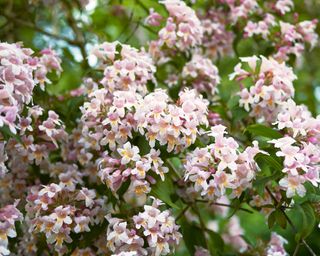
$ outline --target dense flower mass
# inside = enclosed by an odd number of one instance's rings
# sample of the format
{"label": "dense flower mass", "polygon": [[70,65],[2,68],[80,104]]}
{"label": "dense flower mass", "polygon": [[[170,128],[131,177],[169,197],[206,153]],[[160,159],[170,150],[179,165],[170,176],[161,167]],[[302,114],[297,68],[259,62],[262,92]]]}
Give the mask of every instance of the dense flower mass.
{"label": "dense flower mass", "polygon": [[0,43],[0,101],[1,99],[0,106],[0,127],[5,125],[9,127],[12,132],[16,134],[16,120],[20,118],[20,114],[23,110],[24,106],[31,102],[34,87],[39,83],[42,89],[44,89],[44,82],[51,82],[47,77],[47,73],[53,70],[60,72],[61,70],[60,61],[53,50],[49,49],[43,50],[40,57],[32,57],[33,52],[31,49],[25,48],[19,44]]}
{"label": "dense flower mass", "polygon": [[193,48],[201,44],[202,39],[203,35],[203,28],[199,19],[193,9],[186,5],[185,1],[177,0],[165,0],[161,2],[165,7],[169,14],[169,17],[167,18],[165,26],[160,30],[158,34],[159,38],[155,41],[151,41],[150,44],[149,50],[151,54],[154,58],[160,62],[165,61],[168,56],[172,56],[178,51],[182,52]]}
{"label": "dense flower mass", "polygon": [[[293,81],[297,78],[290,67],[286,66],[285,63],[278,63],[275,59],[271,58],[268,59],[262,56],[259,58],[255,56],[250,57],[245,57],[241,58],[241,63],[237,64],[234,69],[234,73],[230,74],[230,79],[234,79],[240,83],[241,90],[239,93],[240,99],[239,104],[254,117],[263,121],[271,122],[275,120],[275,116],[279,113],[279,107],[281,104],[294,96],[294,92]],[[246,81],[248,81],[249,87],[248,88],[244,85]],[[247,68],[243,68],[245,62]]]}
{"label": "dense flower mass", "polygon": [[[159,210],[159,206],[161,206],[162,202],[154,198],[153,205],[144,205],[144,211],[139,213],[132,218],[133,222],[133,229],[128,228],[128,223],[122,219],[114,218],[109,215],[108,214],[107,219],[110,224],[107,233],[108,246],[111,251],[117,253],[116,255],[153,255],[157,256],[162,255],[168,255],[172,246],[179,243],[181,236],[179,232],[179,226],[176,225],[173,217],[168,210],[163,211]],[[143,248],[146,239],[147,243],[147,247]],[[137,254],[129,254],[130,252]]]}
{"label": "dense flower mass", "polygon": [[217,86],[220,82],[220,78],[219,76],[217,67],[213,65],[210,59],[205,58],[200,55],[193,55],[192,60],[185,65],[182,72],[182,77],[186,80],[186,84],[187,83],[191,82],[194,88],[195,88],[200,92],[207,92],[212,95],[217,92]]}
{"label": "dense flower mass", "polygon": [[211,199],[225,195],[227,189],[233,189],[232,196],[235,197],[239,197],[246,188],[250,187],[253,180],[258,169],[258,167],[253,158],[260,152],[263,152],[258,148],[257,141],[253,142],[254,146],[252,147],[247,147],[243,152],[239,153],[239,144],[231,137],[225,137],[226,127],[217,124],[208,135],[214,138],[215,142],[204,148],[196,148],[191,154],[187,156],[186,171],[185,179],[187,179],[194,183],[195,190],[201,192],[201,195],[211,198]]}
{"label": "dense flower mass", "polygon": [[[303,248],[312,255],[320,249],[313,239],[319,218],[320,148],[320,115],[316,116],[317,81],[308,79],[317,73],[307,52],[318,48],[318,22],[308,13],[293,13],[298,2],[290,0],[257,1],[253,0],[186,1],[179,0],[134,1],[134,5],[120,1],[108,1],[108,8],[100,1],[35,1],[22,6],[28,11],[21,15],[21,3],[0,4],[5,13],[0,13],[0,209],[0,255],[142,256],[179,255],[207,256],[212,255],[261,255],[276,256],[299,255]],[[33,33],[25,38],[25,45],[40,50],[35,53],[21,43],[8,43],[25,36],[17,26],[24,26]],[[284,232],[279,229],[293,229],[294,240]],[[2,40],[2,28],[10,37]],[[50,14],[42,12],[52,6]]]}

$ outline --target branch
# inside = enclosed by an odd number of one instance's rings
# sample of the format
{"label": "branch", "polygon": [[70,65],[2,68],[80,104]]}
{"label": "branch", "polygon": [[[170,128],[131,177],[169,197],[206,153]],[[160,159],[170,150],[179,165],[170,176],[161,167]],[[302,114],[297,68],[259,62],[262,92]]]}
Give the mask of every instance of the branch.
{"label": "branch", "polygon": [[130,34],[125,40],[124,43],[126,43],[130,40],[132,36],[134,36],[135,33],[139,27],[140,23],[140,18],[136,23],[136,25],[133,30]]}
{"label": "branch", "polygon": [[149,9],[139,0],[134,1],[137,3],[135,4],[138,4],[148,15],[149,13]]}
{"label": "branch", "polygon": [[238,209],[248,213],[252,213],[250,214],[254,213],[254,212],[248,209],[241,207],[239,207],[239,208],[229,204],[220,203],[214,202],[210,202],[206,200],[202,200],[198,199],[195,201],[205,203],[210,203],[210,205],[215,205],[220,206],[227,207],[235,209]]}
{"label": "branch", "polygon": [[[266,190],[273,200],[276,208],[279,208],[280,210],[284,215],[289,224],[295,233],[298,233],[297,229],[286,213],[284,209],[281,207],[277,207],[279,206],[279,202],[278,201],[267,186],[266,185]],[[301,239],[301,241],[306,247],[308,249],[312,256],[316,256],[315,252],[312,249],[306,242],[305,239]],[[296,250],[298,249],[300,248],[296,248]]]}
{"label": "branch", "polygon": [[[197,207],[195,206],[196,207],[192,207],[192,208],[198,217],[200,224],[201,229],[205,237],[205,233],[209,231],[208,230],[205,225],[204,221],[203,221],[200,213]],[[207,239],[205,238],[206,247],[209,248],[208,245]]]}
{"label": "branch", "polygon": [[75,35],[76,41],[79,42],[78,46],[81,52],[83,59],[83,63],[85,68],[89,67],[89,65],[87,61],[87,54],[85,48],[86,43],[85,36],[82,30],[78,27],[77,22],[74,18],[72,12],[72,6],[69,1],[63,0],[64,5],[66,6],[67,14],[67,20]]}
{"label": "branch", "polygon": [[176,222],[177,221],[183,216],[184,216],[184,213],[189,209],[190,205],[187,205],[178,215],[176,218]]}
{"label": "branch", "polygon": [[55,34],[47,31],[39,27],[34,24],[20,19],[14,16],[3,13],[1,15],[5,17],[8,20],[13,23],[15,23],[32,29],[43,34],[59,40],[62,40],[70,44],[75,46],[79,46],[80,41],[79,43],[77,40],[73,40],[61,35]]}

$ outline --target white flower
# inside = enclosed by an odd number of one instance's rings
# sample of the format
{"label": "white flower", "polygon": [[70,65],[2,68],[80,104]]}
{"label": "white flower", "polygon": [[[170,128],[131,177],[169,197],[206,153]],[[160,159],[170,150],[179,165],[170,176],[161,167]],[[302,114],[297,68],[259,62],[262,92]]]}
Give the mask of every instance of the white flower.
{"label": "white flower", "polygon": [[135,146],[132,147],[129,141],[123,145],[123,148],[118,149],[119,154],[122,156],[121,163],[122,164],[124,165],[130,162],[131,161],[135,161],[135,162],[139,160],[140,158],[139,152],[139,148]]}
{"label": "white flower", "polygon": [[296,192],[299,196],[303,197],[305,195],[306,191],[305,187],[301,184],[304,180],[302,177],[298,176],[289,176],[284,178],[283,178],[279,181],[279,185],[285,188],[287,197],[290,198],[294,196]]}

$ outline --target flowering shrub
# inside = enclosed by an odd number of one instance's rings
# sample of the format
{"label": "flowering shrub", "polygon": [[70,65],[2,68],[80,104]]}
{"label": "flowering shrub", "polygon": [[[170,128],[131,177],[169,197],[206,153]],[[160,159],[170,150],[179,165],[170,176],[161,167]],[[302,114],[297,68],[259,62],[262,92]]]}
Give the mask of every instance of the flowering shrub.
{"label": "flowering shrub", "polygon": [[[117,256],[204,255],[315,255],[319,252],[320,184],[320,129],[318,73],[316,69],[319,55],[318,28],[311,0],[306,0],[306,5],[299,9],[299,1],[285,0],[256,1],[252,0],[184,1],[180,0],[146,1],[57,1],[0,1],[0,41],[0,255],[112,255]],[[315,87],[304,88],[313,82]]]}

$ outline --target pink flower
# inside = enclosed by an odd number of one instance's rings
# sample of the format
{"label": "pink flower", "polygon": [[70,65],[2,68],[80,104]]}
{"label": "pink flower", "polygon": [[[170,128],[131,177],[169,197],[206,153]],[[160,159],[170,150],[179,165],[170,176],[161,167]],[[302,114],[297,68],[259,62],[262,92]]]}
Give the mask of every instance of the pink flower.
{"label": "pink flower", "polygon": [[124,165],[130,162],[131,161],[137,162],[140,158],[139,152],[139,148],[135,146],[132,147],[130,143],[131,142],[128,142],[124,144],[123,147],[118,149],[118,151],[122,158],[120,163]]}
{"label": "pink flower", "polygon": [[52,231],[56,233],[60,232],[61,227],[62,229],[63,224],[67,224],[67,225],[72,223],[72,220],[70,216],[72,213],[70,206],[67,207],[59,206],[55,208],[53,213],[50,214],[50,218],[54,220],[55,222],[55,223],[52,229],[54,230]]}
{"label": "pink flower", "polygon": [[283,178],[279,181],[279,185],[285,188],[287,197],[289,198],[293,197],[296,193],[300,196],[302,197],[305,195],[306,191],[305,187],[301,184],[306,180],[303,177],[299,176],[290,176]]}
{"label": "pink flower", "polygon": [[159,26],[161,22],[161,21],[163,18],[159,13],[155,12],[153,8],[150,8],[149,12],[149,16],[145,19],[145,23],[152,26]]}

